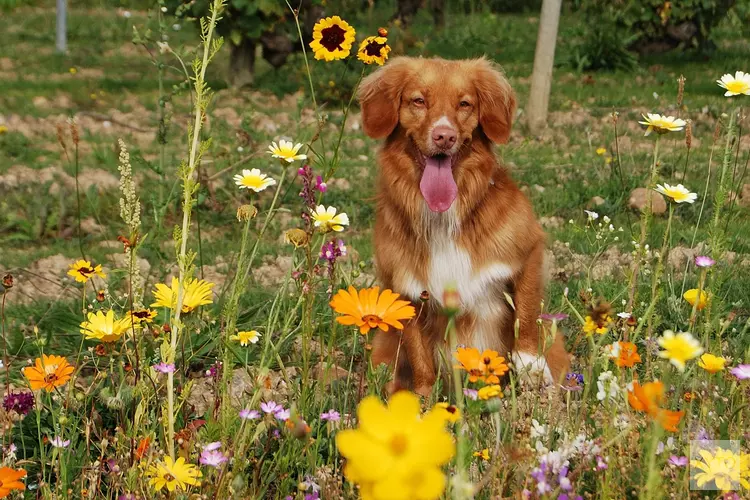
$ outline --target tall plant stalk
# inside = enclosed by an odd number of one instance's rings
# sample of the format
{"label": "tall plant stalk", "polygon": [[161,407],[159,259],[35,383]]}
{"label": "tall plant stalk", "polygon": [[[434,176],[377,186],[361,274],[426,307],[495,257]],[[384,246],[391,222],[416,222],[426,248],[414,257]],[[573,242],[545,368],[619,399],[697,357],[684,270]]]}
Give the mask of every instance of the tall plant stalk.
{"label": "tall plant stalk", "polygon": [[[209,19],[201,18],[202,59],[196,58],[193,63],[195,100],[194,105],[194,124],[189,131],[190,147],[188,163],[181,166],[180,172],[183,183],[183,217],[181,230],[177,228],[175,236],[179,243],[179,249],[177,257],[179,268],[178,289],[167,353],[167,362],[174,364],[178,342],[182,329],[181,315],[184,299],[184,284],[189,275],[194,255],[188,255],[187,246],[193,203],[198,184],[194,178],[195,171],[202,155],[208,147],[208,142],[200,142],[200,135],[207,108],[211,98],[211,93],[205,81],[206,71],[210,62],[221,47],[223,42],[222,38],[213,39],[215,26],[220,19],[219,15],[224,8],[225,0],[214,0],[210,10]],[[174,372],[169,372],[167,379],[167,449],[171,459],[175,458],[174,436],[175,432],[174,381]]]}

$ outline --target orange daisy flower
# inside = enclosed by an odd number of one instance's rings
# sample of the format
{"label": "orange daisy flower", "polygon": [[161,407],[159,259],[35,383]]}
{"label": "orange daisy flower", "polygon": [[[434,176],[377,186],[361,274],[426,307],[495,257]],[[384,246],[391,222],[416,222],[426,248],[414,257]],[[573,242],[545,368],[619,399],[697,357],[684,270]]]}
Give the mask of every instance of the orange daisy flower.
{"label": "orange daisy flower", "polygon": [[656,420],[666,431],[677,432],[677,426],[685,412],[683,411],[672,411],[661,408],[660,405],[664,399],[664,386],[662,382],[658,381],[645,383],[642,387],[637,381],[634,381],[632,391],[628,392],[628,400],[631,407],[638,411],[645,413]]}
{"label": "orange daisy flower", "polygon": [[26,476],[27,472],[22,469],[17,470],[7,467],[2,467],[0,470],[0,498],[5,498],[10,494],[12,490],[25,490],[25,484],[19,480]]}
{"label": "orange daisy flower", "polygon": [[509,370],[504,357],[500,356],[498,352],[493,350],[486,350],[481,353],[475,348],[458,348],[455,357],[461,364],[456,367],[468,372],[470,376],[468,381],[473,382],[480,380],[488,384],[497,384],[502,376]]}
{"label": "orange daisy flower", "polygon": [[23,374],[28,380],[33,391],[34,390],[44,389],[50,393],[55,387],[59,387],[64,385],[69,381],[74,370],[74,366],[70,365],[64,357],[54,355],[44,356],[35,360],[35,366],[26,367],[22,370]]}
{"label": "orange daisy flower", "polygon": [[361,335],[367,334],[371,329],[378,328],[383,331],[388,331],[391,326],[401,331],[404,327],[400,320],[413,318],[416,313],[414,308],[409,301],[397,300],[400,295],[387,289],[380,293],[379,287],[357,290],[351,286],[347,290],[339,290],[330,303],[335,312],[344,315],[336,318],[341,325],[356,325],[360,330]]}
{"label": "orange daisy flower", "polygon": [[632,367],[637,363],[641,363],[641,358],[637,351],[637,346],[631,342],[614,342],[612,351],[611,351],[610,356],[618,367]]}

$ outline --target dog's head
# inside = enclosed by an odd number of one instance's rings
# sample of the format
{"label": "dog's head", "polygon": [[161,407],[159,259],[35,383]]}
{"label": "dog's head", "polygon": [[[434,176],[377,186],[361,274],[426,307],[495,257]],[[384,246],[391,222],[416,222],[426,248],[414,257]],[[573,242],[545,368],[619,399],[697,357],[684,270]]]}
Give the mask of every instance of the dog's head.
{"label": "dog's head", "polygon": [[364,80],[359,91],[364,131],[372,138],[384,138],[401,129],[418,151],[415,167],[420,169],[420,189],[430,209],[436,213],[448,210],[457,196],[457,187],[453,169],[460,152],[467,147],[478,133],[496,143],[505,143],[508,139],[516,103],[515,96],[508,82],[499,69],[486,59],[455,61],[402,57],[394,59]]}

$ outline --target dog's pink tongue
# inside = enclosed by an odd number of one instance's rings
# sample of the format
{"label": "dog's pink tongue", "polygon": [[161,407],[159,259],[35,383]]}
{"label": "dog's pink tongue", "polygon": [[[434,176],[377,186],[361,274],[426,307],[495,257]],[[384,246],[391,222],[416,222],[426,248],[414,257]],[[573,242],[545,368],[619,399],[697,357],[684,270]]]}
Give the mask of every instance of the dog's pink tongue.
{"label": "dog's pink tongue", "polygon": [[457,195],[457,187],[452,174],[452,162],[450,157],[446,156],[437,158],[431,157],[426,158],[426,165],[423,172],[420,184],[420,189],[430,209],[434,212],[444,212],[450,208]]}

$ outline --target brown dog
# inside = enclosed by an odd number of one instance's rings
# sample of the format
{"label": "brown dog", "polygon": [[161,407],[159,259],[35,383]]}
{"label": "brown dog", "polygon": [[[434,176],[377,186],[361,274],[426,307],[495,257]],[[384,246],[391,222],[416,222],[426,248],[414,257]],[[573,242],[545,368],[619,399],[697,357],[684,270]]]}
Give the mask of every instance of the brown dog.
{"label": "brown dog", "polygon": [[[378,277],[382,285],[411,299],[421,315],[404,329],[402,350],[399,334],[378,332],[373,342],[372,362],[391,364],[396,377],[388,390],[393,391],[410,386],[418,393],[428,395],[436,379],[436,349],[442,346],[448,319],[441,313],[445,288],[455,288],[461,300],[456,322],[459,344],[511,354],[516,370],[542,372],[547,381],[559,380],[568,367],[568,358],[560,338],[544,347],[537,322],[543,291],[544,234],[528,200],[493,156],[492,143],[505,143],[508,139],[516,106],[515,95],[504,75],[486,59],[455,61],[401,57],[396,58],[364,80],[359,93],[364,130],[370,137],[387,139],[379,155],[380,167],[375,235],[375,254]],[[423,291],[428,291],[431,298],[423,307],[419,300]],[[503,292],[511,294],[515,310],[508,303]]]}

